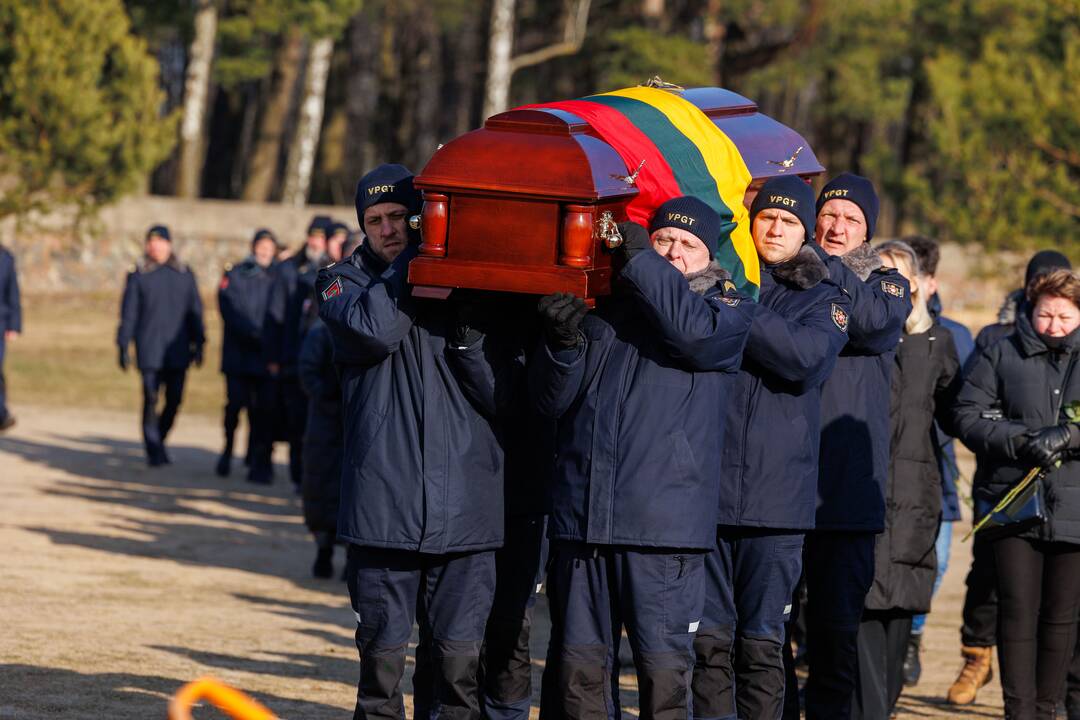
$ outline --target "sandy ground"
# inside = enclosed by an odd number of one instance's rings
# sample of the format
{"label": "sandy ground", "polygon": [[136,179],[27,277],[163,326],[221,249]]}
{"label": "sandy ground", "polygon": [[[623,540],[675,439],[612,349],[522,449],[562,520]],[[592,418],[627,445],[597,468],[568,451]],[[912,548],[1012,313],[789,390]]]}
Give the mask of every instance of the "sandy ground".
{"label": "sandy ground", "polygon": [[[285,718],[348,718],[358,666],[352,638],[353,620],[343,582],[310,579],[313,546],[299,518],[299,506],[279,466],[277,483],[264,491],[245,484],[237,471],[224,481],[212,474],[221,436],[217,420],[183,414],[171,441],[174,466],[150,472],[144,465],[136,416],[127,413],[18,407],[20,426],[0,438],[0,688],[0,718],[163,718],[168,697],[185,682],[208,673],[245,690]],[[958,710],[940,702],[958,667],[960,606],[969,551],[957,530],[951,564],[926,629],[923,682],[902,697],[900,718],[1000,717],[1000,692],[996,682],[980,693],[980,704]],[[544,602],[540,602],[534,656],[542,657],[546,634]],[[635,702],[632,677],[623,677],[625,702]]]}

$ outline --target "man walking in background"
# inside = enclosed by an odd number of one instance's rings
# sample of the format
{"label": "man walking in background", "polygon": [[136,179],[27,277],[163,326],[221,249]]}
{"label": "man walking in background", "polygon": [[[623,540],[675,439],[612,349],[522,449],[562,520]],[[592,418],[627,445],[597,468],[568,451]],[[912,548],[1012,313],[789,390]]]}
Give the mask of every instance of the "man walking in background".
{"label": "man walking in background", "polygon": [[[257,400],[260,389],[266,390],[268,373],[265,341],[265,322],[270,291],[274,278],[272,270],[278,244],[272,232],[261,228],[254,235],[251,254],[239,264],[227,268],[219,286],[218,301],[223,323],[222,370],[226,377],[226,403],[224,415],[225,446],[216,466],[216,473],[222,477],[229,476],[235,435],[241,410],[247,412],[249,431],[246,456],[250,462],[253,451],[253,439],[259,436],[258,426],[262,420]],[[264,465],[269,463],[269,458],[263,458]]]}
{"label": "man walking in background", "polygon": [[15,339],[21,332],[21,304],[14,257],[6,248],[0,245],[0,431],[5,431],[15,425],[15,419],[8,409],[6,403],[6,386],[3,370],[3,364],[6,342]]}
{"label": "man walking in background", "polygon": [[[205,337],[201,302],[193,273],[174,256],[169,228],[156,224],[146,233],[145,256],[128,275],[123,294],[117,340],[120,369],[126,371],[129,364],[129,343],[134,340],[136,348],[136,363],[142,377],[143,399],[143,432],[148,464],[153,468],[171,462],[165,447],[165,440],[174,422],[181,402],[187,369],[192,362],[201,367]],[[157,407],[162,387],[165,393],[164,406],[159,415]]]}

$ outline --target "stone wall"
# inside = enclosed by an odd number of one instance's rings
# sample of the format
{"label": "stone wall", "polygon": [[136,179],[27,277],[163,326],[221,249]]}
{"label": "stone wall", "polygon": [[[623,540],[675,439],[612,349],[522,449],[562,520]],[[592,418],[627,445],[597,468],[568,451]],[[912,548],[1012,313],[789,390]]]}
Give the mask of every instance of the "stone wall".
{"label": "stone wall", "polygon": [[269,227],[288,248],[302,245],[307,225],[314,214],[325,214],[356,228],[355,210],[351,207],[314,206],[298,209],[277,204],[206,200],[187,200],[158,196],[141,196],[127,198],[103,210],[97,218],[76,225],[73,216],[63,213],[32,217],[18,224],[10,219],[0,225],[0,242],[15,252],[22,286],[29,292],[120,291],[126,273],[141,255],[145,232],[151,225],[162,223],[170,228],[177,256],[192,267],[202,290],[206,292],[215,286],[225,264],[234,263],[249,252],[251,238],[258,228]]}

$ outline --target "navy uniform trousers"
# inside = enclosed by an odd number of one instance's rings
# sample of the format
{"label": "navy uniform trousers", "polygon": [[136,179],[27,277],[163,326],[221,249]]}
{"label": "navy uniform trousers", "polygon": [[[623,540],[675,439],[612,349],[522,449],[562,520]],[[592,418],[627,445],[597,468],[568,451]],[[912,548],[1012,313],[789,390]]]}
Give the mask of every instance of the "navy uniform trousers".
{"label": "navy uniform trousers", "polygon": [[[164,444],[173,425],[181,403],[186,375],[186,368],[165,368],[163,369],[142,369],[143,407],[142,419],[144,442],[148,459],[153,463],[168,462]],[[159,414],[158,408],[162,387],[164,387],[164,404]]]}
{"label": "navy uniform trousers", "polygon": [[674,720],[688,717],[690,709],[690,685],[694,661],[693,638],[702,617],[704,600],[705,552],[659,548],[599,545],[553,540],[546,584],[553,629],[547,662],[558,668],[543,691],[541,715],[546,720],[565,718],[599,720],[620,717],[619,701],[612,682],[622,629],[626,628],[637,672],[640,719]]}
{"label": "navy uniform trousers", "polygon": [[[809,673],[805,691],[806,720],[821,720],[850,717],[858,679],[857,638],[866,597],[874,578],[875,533],[815,530],[807,534],[804,555],[804,569],[807,592],[807,657]],[[797,688],[787,687],[788,694],[797,693]]]}
{"label": "navy uniform trousers", "polygon": [[717,532],[717,548],[706,557],[706,598],[703,620],[694,641],[696,660],[693,684],[693,710],[695,719],[718,719],[753,718],[757,720],[780,719],[783,707],[785,683],[783,651],[785,627],[792,610],[792,596],[801,574],[804,532],[779,531],[765,528],[719,526]]}
{"label": "navy uniform trousers", "polygon": [[532,670],[529,644],[534,606],[543,581],[548,552],[545,516],[509,518],[504,546],[495,551],[496,585],[492,611],[487,623],[481,660],[481,683],[484,717],[490,720],[529,720],[532,694]]}
{"label": "navy uniform trousers", "polygon": [[416,718],[433,717],[468,720],[480,717],[478,678],[479,655],[495,591],[495,550],[460,553],[430,554],[349,544],[346,573],[351,604],[357,619],[356,640],[361,666],[354,720],[373,718],[404,720],[404,708],[401,682],[414,620],[418,623],[421,640],[413,682],[416,699]]}
{"label": "navy uniform trousers", "polygon": [[246,412],[248,420],[249,430],[246,452],[249,459],[252,453],[254,439],[258,433],[256,428],[262,416],[258,411],[258,395],[260,384],[265,384],[259,376],[235,373],[226,373],[226,402],[224,413],[225,448],[222,455],[232,456],[236,432],[241,411]]}
{"label": "navy uniform trousers", "polygon": [[5,351],[5,341],[4,332],[0,329],[0,421],[6,419],[9,413],[6,404],[6,385],[3,371],[3,367]]}

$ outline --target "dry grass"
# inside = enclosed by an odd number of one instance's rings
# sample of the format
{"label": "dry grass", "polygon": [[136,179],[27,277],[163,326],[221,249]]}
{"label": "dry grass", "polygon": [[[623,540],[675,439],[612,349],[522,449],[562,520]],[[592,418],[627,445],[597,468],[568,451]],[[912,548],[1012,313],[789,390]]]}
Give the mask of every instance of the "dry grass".
{"label": "dry grass", "polygon": [[[5,366],[8,381],[10,401],[16,414],[20,404],[56,407],[86,407],[137,412],[141,402],[139,375],[134,368],[123,374],[118,368],[115,341],[119,308],[118,294],[101,292],[74,294],[29,294],[24,297],[24,335],[9,345]],[[217,416],[223,403],[225,382],[219,371],[221,328],[215,297],[204,298],[207,338],[204,366],[189,371],[182,414],[187,415]]]}

